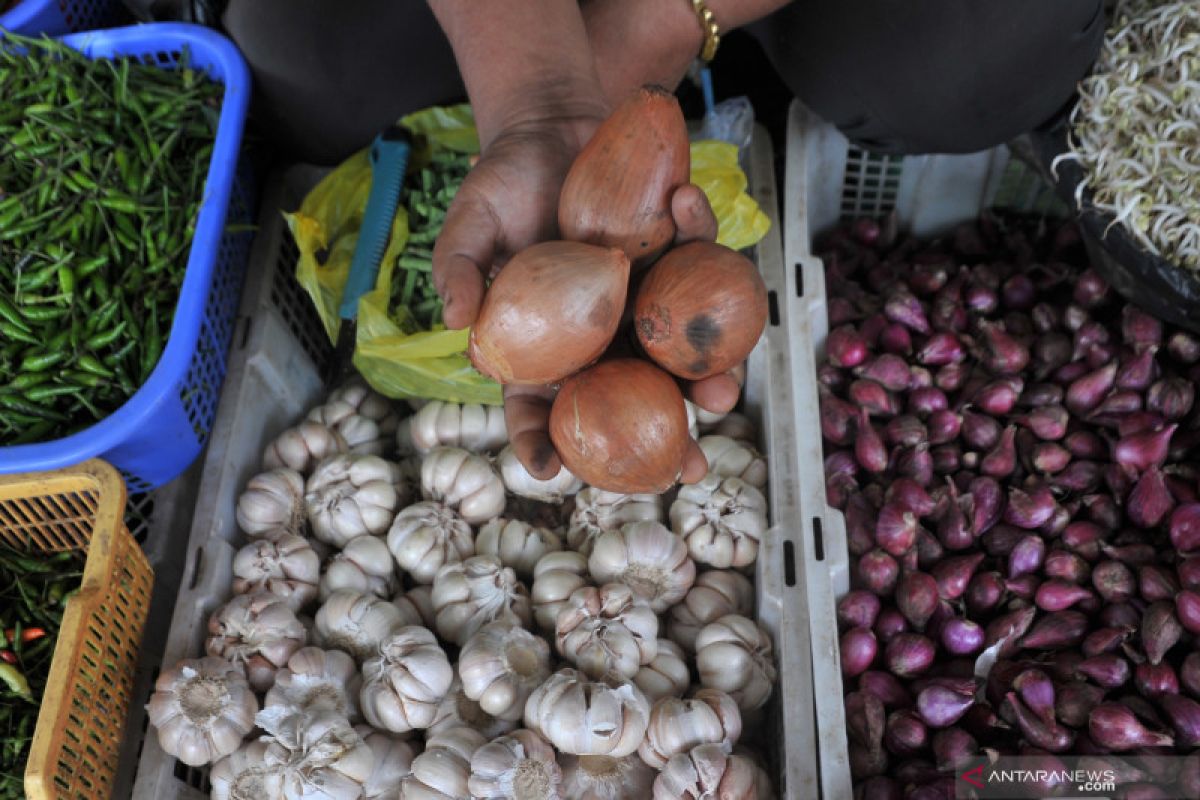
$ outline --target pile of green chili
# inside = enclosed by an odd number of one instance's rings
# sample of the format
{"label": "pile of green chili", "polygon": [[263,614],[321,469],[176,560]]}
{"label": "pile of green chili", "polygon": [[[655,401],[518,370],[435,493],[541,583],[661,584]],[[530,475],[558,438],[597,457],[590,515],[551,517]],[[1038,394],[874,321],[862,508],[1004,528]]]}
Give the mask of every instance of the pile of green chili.
{"label": "pile of green chili", "polygon": [[438,153],[433,156],[430,163],[407,176],[403,199],[408,215],[409,237],[393,273],[391,292],[390,316],[408,332],[430,329],[442,320],[442,303],[432,281],[432,249],[443,225],[447,210],[470,167],[469,156],[455,153]]}
{"label": "pile of green chili", "polygon": [[145,65],[134,59],[92,60],[59,43],[5,34],[0,41],[0,218],[0,446],[55,438],[83,428],[121,406],[146,380],[162,354],[179,295],[210,160],[223,88],[183,61],[176,70]]}
{"label": "pile of green chili", "polygon": [[83,555],[75,551],[39,556],[27,555],[0,544],[0,800],[23,798],[23,774],[65,604],[80,586],[83,567]]}

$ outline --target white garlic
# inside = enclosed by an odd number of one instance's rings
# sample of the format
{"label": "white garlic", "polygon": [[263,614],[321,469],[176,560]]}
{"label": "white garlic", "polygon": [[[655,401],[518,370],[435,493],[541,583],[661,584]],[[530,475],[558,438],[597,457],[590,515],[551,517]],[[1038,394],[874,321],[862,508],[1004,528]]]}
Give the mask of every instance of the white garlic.
{"label": "white garlic", "polygon": [[356,376],[329,395],[327,403],[344,402],[360,415],[377,422],[384,431],[393,432],[399,420],[399,414],[391,400],[371,389],[362,377]]}
{"label": "white garlic", "polygon": [[758,428],[747,416],[737,412],[731,412],[718,421],[714,426],[704,432],[708,434],[725,436],[734,440],[752,444],[758,441]]}
{"label": "white garlic", "polygon": [[516,628],[503,622],[494,622],[484,626],[467,641],[460,654],[457,669],[466,696],[477,701],[486,713],[506,720],[520,720],[523,714],[525,703],[529,696],[550,674],[550,650],[545,640],[521,628]]}
{"label": "white garlic", "polygon": [[626,495],[589,487],[580,491],[575,498],[575,508],[571,515],[566,538],[570,547],[586,556],[590,555],[595,538],[604,532],[617,530],[625,524],[642,521],[661,521],[663,517],[661,496],[653,494],[640,494]]}
{"label": "white garlic", "polygon": [[430,584],[440,569],[446,564],[459,562],[474,554],[474,540],[470,526],[452,509],[440,503],[428,501],[412,505],[400,511],[387,534],[387,545],[398,566],[407,572],[417,583]]}
{"label": "white garlic", "polygon": [[517,721],[506,720],[490,715],[481,708],[478,702],[466,696],[461,680],[456,674],[449,690],[439,705],[432,722],[427,730],[427,735],[439,733],[461,726],[469,727],[477,731],[489,740],[514,730],[517,726]]}
{"label": "white garlic", "polygon": [[371,725],[397,733],[426,728],[432,723],[438,706],[450,687],[454,671],[432,632],[420,626],[408,626],[397,630],[380,644],[378,654],[363,663],[364,682],[359,696],[364,716]]}
{"label": "white garlic", "polygon": [[389,528],[402,502],[396,487],[400,480],[399,467],[376,456],[341,454],[322,461],[306,482],[305,504],[314,536],[320,540],[337,547],[343,547],[355,537],[382,534]]}
{"label": "white garlic", "polygon": [[306,514],[304,503],[304,480],[300,473],[288,468],[276,468],[252,477],[238,499],[236,514],[239,528],[253,539],[278,528],[293,534],[300,534],[305,530]]}
{"label": "white garlic", "polygon": [[399,783],[411,773],[411,765],[418,751],[414,744],[389,734],[377,731],[368,726],[356,726],[356,730],[373,753],[373,765],[371,774],[363,785],[363,800],[399,800]]}
{"label": "white garlic", "polygon": [[725,752],[731,752],[742,732],[742,718],[736,703],[728,694],[716,689],[700,689],[689,699],[670,697],[659,699],[652,707],[646,736],[639,748],[639,755],[649,766],[661,770],[673,755],[690,751],[695,746],[708,743],[721,745]]}
{"label": "white garlic", "polygon": [[653,800],[767,800],[772,797],[770,781],[763,771],[750,759],[741,755],[727,754],[720,744],[702,744],[687,752],[672,756],[654,782]]}
{"label": "white garlic", "polygon": [[349,448],[345,440],[337,433],[321,423],[306,420],[295,426],[286,430],[267,446],[263,455],[263,464],[266,469],[273,469],[285,467],[304,475],[309,475],[319,462],[339,453],[347,452]]}
{"label": "white garlic", "polygon": [[242,672],[226,660],[209,656],[197,659],[186,659],[160,673],[146,708],[150,725],[156,729],[159,744],[165,752],[190,766],[202,766],[234,753],[246,735],[253,729],[258,703]]}
{"label": "white garlic", "polygon": [[557,474],[552,478],[545,480],[535,478],[524,468],[511,445],[503,450],[497,458],[497,462],[505,487],[513,494],[547,503],[561,503],[565,497],[575,494],[583,488],[583,482],[572,474],[565,466],[561,466]]}
{"label": "white garlic", "polygon": [[740,615],[726,615],[701,629],[696,640],[696,664],[702,686],[723,690],[732,696],[744,713],[764,706],[771,694],[776,678],[772,644],[769,634],[756,622]]}
{"label": "white garlic", "polygon": [[658,639],[656,657],[639,669],[633,680],[651,703],[668,696],[682,696],[689,686],[691,677],[685,654],[679,646],[669,639]]}
{"label": "white garlic", "polygon": [[471,774],[467,784],[474,800],[560,800],[561,771],[556,761],[555,751],[539,734],[526,729],[521,729],[492,741],[476,750],[471,759]]}
{"label": "white garlic", "polygon": [[267,733],[262,739],[268,744],[263,756],[263,766],[281,766],[283,786],[281,794],[268,796],[292,800],[355,800],[361,798],[364,784],[371,776],[374,764],[374,753],[344,716],[326,709],[304,711],[283,706],[273,706],[258,713],[256,723]]}
{"label": "white garlic", "polygon": [[284,767],[279,764],[265,764],[264,760],[268,747],[267,741],[255,740],[245,743],[231,754],[217,761],[210,770],[211,800],[245,800],[252,798],[276,800],[283,796],[284,780]]}
{"label": "white garlic", "polygon": [[425,453],[439,446],[461,447],[472,452],[483,454],[494,452],[504,446],[507,441],[507,434],[502,406],[488,406],[470,403],[463,404],[441,401],[430,401],[424,405],[397,430],[397,440],[401,452],[411,450],[420,453]]}
{"label": "white garlic", "polygon": [[241,548],[234,557],[232,568],[233,574],[232,589],[235,594],[250,594],[263,593],[276,596],[297,612],[317,596],[317,582],[320,576],[320,560],[308,541],[302,537],[288,533],[282,528],[272,530]]}
{"label": "white garlic", "polygon": [[422,461],[421,476],[423,497],[457,509],[462,518],[471,524],[480,524],[503,513],[506,499],[503,481],[486,457],[456,447],[437,447],[428,452]]}
{"label": "white garlic", "polygon": [[413,760],[411,774],[401,781],[399,795],[402,800],[465,800],[470,797],[468,783],[471,772],[470,762],[475,752],[487,742],[482,735],[470,728],[458,727],[440,732],[427,739],[425,751]]}
{"label": "white garlic", "polygon": [[590,575],[597,583],[620,582],[630,587],[640,601],[647,603],[655,613],[661,613],[683,598],[695,580],[696,568],[683,539],[658,522],[644,521],[626,524],[616,531],[607,531],[596,538],[588,563]]}
{"label": "white garlic", "polygon": [[358,696],[361,680],[357,666],[350,656],[339,650],[324,650],[311,646],[298,649],[288,661],[286,667],[278,671],[274,683],[265,696],[264,707],[283,706],[306,711],[323,709],[334,711],[355,722],[359,717]]}
{"label": "white garlic", "polygon": [[725,477],[734,477],[739,478],[760,491],[766,487],[769,477],[769,473],[766,458],[748,443],[717,435],[710,435],[699,438],[699,445],[707,459],[709,472]]}
{"label": "white garlic", "polygon": [[630,682],[615,686],[590,681],[581,673],[567,667],[555,673],[533,692],[526,703],[524,718],[525,726],[538,732],[563,752],[579,755],[605,755],[617,758],[635,752],[643,737],[648,723],[650,706],[643,694]]}
{"label": "white garlic", "polygon": [[387,598],[394,592],[396,585],[394,563],[386,543],[380,536],[359,536],[349,541],[340,552],[327,562],[320,581],[320,598],[323,602],[335,591],[345,590]]}
{"label": "white garlic", "polygon": [[538,627],[549,633],[554,633],[558,613],[574,591],[590,584],[586,557],[575,551],[552,552],[540,559],[535,567],[531,593],[531,600]]}
{"label": "white garlic", "polygon": [[710,570],[700,574],[683,600],[670,608],[667,615],[667,635],[690,655],[695,653],[695,639],[701,628],[725,615],[732,614],[750,617],[754,611],[754,586],[746,577],[733,570]]}
{"label": "white garlic", "polygon": [[406,592],[399,593],[393,597],[393,602],[404,614],[406,618],[414,621],[409,624],[418,624],[431,629],[436,628],[436,615],[432,602],[432,585],[418,585]]}
{"label": "white garlic", "polygon": [[407,618],[400,608],[387,600],[371,595],[347,591],[336,591],[327,598],[318,611],[315,618],[315,630],[318,642],[323,647],[343,650],[360,662],[377,654],[380,644],[397,630],[416,621]]}
{"label": "white garlic", "polygon": [[584,587],[575,591],[558,614],[556,622],[556,645],[559,653],[590,678],[598,680],[612,676],[629,679],[636,675],[641,666],[650,662],[657,653],[658,620],[651,608],[636,602],[632,589],[624,584],[611,583],[600,587]]}
{"label": "white garlic", "polygon": [[759,542],[767,527],[767,503],[761,492],[738,478],[725,478],[710,472],[696,484],[681,486],[677,498],[670,508],[671,528],[686,541],[692,557],[697,562],[719,568],[744,567],[754,563],[758,552]]}
{"label": "white garlic", "polygon": [[279,668],[284,666],[293,653],[305,644],[306,631],[289,606],[278,598],[268,594],[236,595],[210,617],[208,624],[209,637],[206,642],[207,655],[221,657],[243,668],[251,687],[260,692],[270,687]]}
{"label": "white garlic", "polygon": [[685,398],[685,405],[686,417],[689,435],[692,439],[696,439],[699,435],[698,420],[698,415],[699,407],[691,401]]}
{"label": "white garlic", "polygon": [[649,767],[635,754],[619,758],[590,755],[577,756],[563,753],[558,756],[562,774],[562,796],[568,800],[648,800],[657,773]]}
{"label": "white garlic", "polygon": [[386,400],[360,385],[346,387],[330,396],[326,403],[311,410],[305,420],[322,424],[339,435],[346,443],[348,452],[361,455],[380,455],[391,448],[399,419]]}
{"label": "white garlic", "polygon": [[562,549],[562,541],[556,533],[545,528],[535,527],[520,520],[497,517],[487,522],[479,531],[475,541],[475,550],[477,555],[493,555],[499,558],[503,565],[512,568],[523,580],[532,577],[536,565],[543,556]]}
{"label": "white garlic", "polygon": [[436,628],[439,635],[461,647],[477,631],[487,623],[497,620],[526,628],[531,622],[531,609],[528,593],[511,568],[504,567],[495,556],[473,556],[460,563],[446,564],[438,573],[434,581],[432,599],[436,615]]}

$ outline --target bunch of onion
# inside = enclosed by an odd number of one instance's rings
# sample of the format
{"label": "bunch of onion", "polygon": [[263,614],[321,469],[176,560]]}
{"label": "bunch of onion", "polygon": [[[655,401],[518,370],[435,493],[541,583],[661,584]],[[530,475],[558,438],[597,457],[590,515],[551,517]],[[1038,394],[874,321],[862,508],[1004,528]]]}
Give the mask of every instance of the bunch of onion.
{"label": "bunch of onion", "polygon": [[[828,502],[845,512],[853,589],[837,605],[852,773],[865,796],[898,796],[905,784],[926,786],[933,797],[956,767],[984,751],[1036,755],[1051,767],[1063,753],[1101,758],[1110,753],[1191,754],[1200,741],[1200,462],[1200,413],[1193,402],[1200,373],[1200,341],[1124,303],[1088,266],[1076,227],[988,214],[935,242],[896,238],[894,227],[863,220],[835,229],[820,246],[826,267],[830,332],[818,374]],[[1147,782],[1177,780],[1191,797],[1200,791],[1200,754],[1176,772],[1130,778]]]}

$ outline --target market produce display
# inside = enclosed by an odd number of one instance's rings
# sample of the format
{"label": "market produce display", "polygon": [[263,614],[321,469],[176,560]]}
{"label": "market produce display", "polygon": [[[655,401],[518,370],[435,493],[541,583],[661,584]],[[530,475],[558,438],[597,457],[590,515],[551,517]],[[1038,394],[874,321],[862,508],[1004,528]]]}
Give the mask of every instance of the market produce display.
{"label": "market produce display", "polygon": [[0,719],[0,798],[25,798],[23,776],[60,625],[63,608],[80,585],[84,561],[78,552],[71,551],[48,557],[35,557],[0,546]]}
{"label": "market produce display", "polygon": [[897,236],[894,224],[860,220],[834,230],[816,248],[825,261],[830,329],[819,373],[828,502],[845,512],[853,588],[837,605],[852,775],[863,797],[954,797],[955,768],[986,752],[1037,756],[1048,771],[1059,767],[1058,754],[1087,756],[1103,769],[1106,754],[1191,754],[1167,763],[1127,762],[1121,779],[1142,786],[1177,781],[1185,796],[1200,796],[1200,655],[1196,651],[1200,494],[1196,456],[1200,427],[1194,400],[1200,369],[1200,341],[1127,304],[1089,268],[1075,224],[988,214],[937,241]]}
{"label": "market produce display", "polygon": [[115,410],[145,382],[161,356],[172,322],[207,174],[223,88],[184,64],[169,71],[129,58],[91,60],[61,43],[4,35],[21,47],[0,49],[0,92],[6,100],[0,112],[0,368],[0,446],[56,438],[81,429]]}
{"label": "market produce display", "polygon": [[[694,427],[714,471],[691,495],[619,494],[589,487],[565,469],[548,482],[534,479],[512,455],[501,415],[486,407],[438,402],[396,406],[356,381],[338,390],[267,446],[262,468],[237,500],[237,521],[247,540],[232,562],[231,597],[210,616],[205,651],[162,671],[148,706],[150,722],[164,751],[191,766],[211,765],[212,797],[302,798],[319,779],[325,798],[423,797],[542,800],[594,797],[639,799],[714,796],[751,800],[774,797],[758,747],[771,743],[756,728],[777,679],[771,639],[754,619],[754,590],[748,577],[766,521],[765,459],[747,439],[757,435],[743,417],[706,415],[704,428]],[[743,500],[712,500],[722,486]],[[716,510],[699,523],[695,515],[708,502]]]}

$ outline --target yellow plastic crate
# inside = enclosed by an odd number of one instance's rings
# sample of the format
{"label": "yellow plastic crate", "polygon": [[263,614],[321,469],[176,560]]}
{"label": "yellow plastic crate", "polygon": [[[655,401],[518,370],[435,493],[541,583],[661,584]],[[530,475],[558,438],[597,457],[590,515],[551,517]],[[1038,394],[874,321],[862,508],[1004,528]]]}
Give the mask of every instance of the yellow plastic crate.
{"label": "yellow plastic crate", "polygon": [[29,553],[51,553],[74,549],[87,552],[81,589],[66,605],[23,781],[29,800],[78,800],[110,797],[142,634],[149,607],[153,578],[152,568],[122,520],[127,496],[124,481],[115,469],[103,461],[95,460],[52,472],[0,475],[0,542]]}

